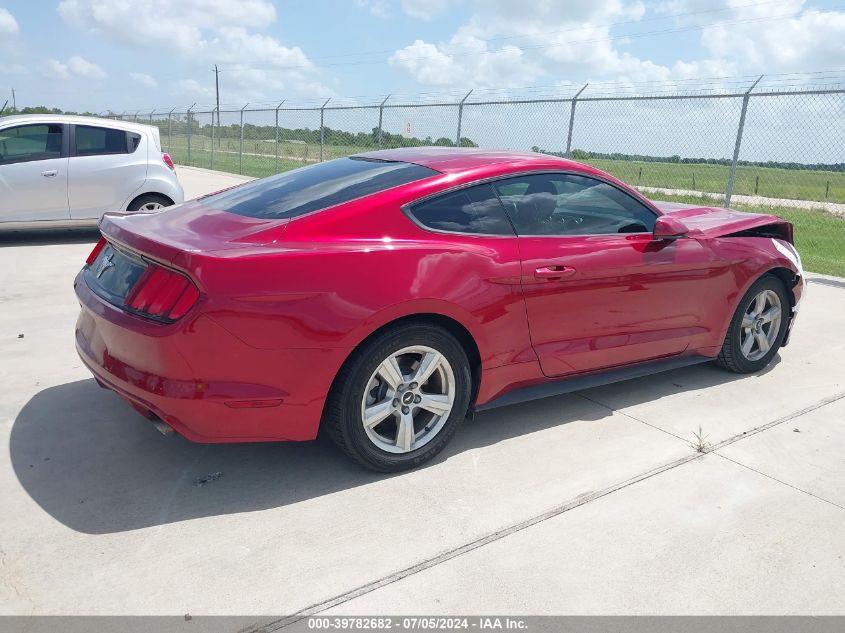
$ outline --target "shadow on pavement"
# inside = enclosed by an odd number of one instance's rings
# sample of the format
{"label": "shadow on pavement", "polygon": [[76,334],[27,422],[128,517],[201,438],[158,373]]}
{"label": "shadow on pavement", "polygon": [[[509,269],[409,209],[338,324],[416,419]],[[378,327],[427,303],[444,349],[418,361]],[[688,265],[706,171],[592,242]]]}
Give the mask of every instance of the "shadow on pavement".
{"label": "shadow on pavement", "polygon": [[95,226],[90,227],[56,228],[10,230],[6,229],[0,230],[0,248],[10,246],[42,246],[63,244],[96,243],[100,236],[99,229]]}
{"label": "shadow on pavement", "polygon": [[[211,445],[194,444],[180,437],[164,437],[112,393],[101,388],[91,379],[48,388],[35,395],[17,415],[10,436],[11,461],[18,479],[31,498],[55,519],[74,530],[94,534],[119,532],[192,519],[280,507],[393,477],[361,469],[322,438],[314,442]],[[600,403],[585,408],[579,394],[570,394],[484,412],[467,422],[435,463],[440,463],[461,452],[586,418],[599,421],[612,413]],[[749,377],[728,373],[706,364],[615,384],[614,404],[627,406],[690,389],[699,389]],[[201,478],[212,479],[200,485]]]}

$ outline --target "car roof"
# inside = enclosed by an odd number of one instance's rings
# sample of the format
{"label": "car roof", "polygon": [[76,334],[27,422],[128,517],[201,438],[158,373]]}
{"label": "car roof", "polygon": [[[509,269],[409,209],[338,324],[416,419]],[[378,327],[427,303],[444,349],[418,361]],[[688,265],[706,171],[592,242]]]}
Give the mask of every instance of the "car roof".
{"label": "car roof", "polygon": [[537,167],[553,165],[557,168],[566,169],[584,170],[584,165],[573,161],[545,154],[526,152],[472,148],[438,147],[439,146],[390,149],[356,154],[356,157],[371,159],[412,163],[433,169],[440,172],[452,174],[496,164],[507,164],[515,168],[522,167]]}
{"label": "car roof", "polygon": [[145,124],[113,119],[75,115],[51,114],[24,114],[22,115],[16,115],[0,117],[0,126],[5,127],[9,125],[39,123],[53,123],[99,125],[111,127],[118,129],[136,131],[147,131],[151,126]]}

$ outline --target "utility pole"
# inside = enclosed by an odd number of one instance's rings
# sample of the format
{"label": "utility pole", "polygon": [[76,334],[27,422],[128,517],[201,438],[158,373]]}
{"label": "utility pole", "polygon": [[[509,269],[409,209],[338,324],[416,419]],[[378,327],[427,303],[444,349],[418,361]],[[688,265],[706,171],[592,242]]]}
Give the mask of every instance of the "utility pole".
{"label": "utility pole", "polygon": [[216,101],[217,119],[217,133],[218,149],[220,146],[220,111],[219,88],[219,72],[218,65],[214,64],[215,80]]}
{"label": "utility pole", "polygon": [[11,90],[12,94],[13,110],[13,111],[17,112],[16,103],[15,90],[13,87]]}

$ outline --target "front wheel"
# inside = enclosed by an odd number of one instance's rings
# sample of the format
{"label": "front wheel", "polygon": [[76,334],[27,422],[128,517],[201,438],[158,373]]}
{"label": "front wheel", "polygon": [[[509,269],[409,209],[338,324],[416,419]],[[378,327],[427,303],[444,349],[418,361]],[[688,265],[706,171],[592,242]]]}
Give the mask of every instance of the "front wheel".
{"label": "front wheel", "polygon": [[742,299],[733,317],[717,361],[719,365],[737,373],[751,373],[759,371],[768,366],[782,344],[788,325],[790,303],[784,285],[779,278],[768,273],[755,282]]}
{"label": "front wheel", "polygon": [[368,343],[351,358],[340,372],[328,399],[323,423],[326,430],[339,447],[361,464],[371,469],[383,472],[399,471],[415,467],[431,459],[445,447],[466,415],[471,392],[471,375],[466,354],[455,338],[441,328],[426,323],[404,325],[388,331]]}

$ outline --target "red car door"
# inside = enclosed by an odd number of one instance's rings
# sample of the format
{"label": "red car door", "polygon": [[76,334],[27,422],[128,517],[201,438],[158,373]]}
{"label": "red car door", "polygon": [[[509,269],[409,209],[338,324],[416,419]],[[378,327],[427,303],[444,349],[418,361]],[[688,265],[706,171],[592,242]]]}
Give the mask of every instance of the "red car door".
{"label": "red car door", "polygon": [[656,215],[650,208],[616,186],[594,178],[564,173],[522,175],[493,184],[517,230],[522,264],[522,282],[532,343],[546,376],[559,376],[679,354],[709,333],[703,310],[722,266],[713,262],[709,251],[693,238],[658,242],[651,237]]}

